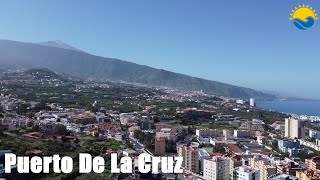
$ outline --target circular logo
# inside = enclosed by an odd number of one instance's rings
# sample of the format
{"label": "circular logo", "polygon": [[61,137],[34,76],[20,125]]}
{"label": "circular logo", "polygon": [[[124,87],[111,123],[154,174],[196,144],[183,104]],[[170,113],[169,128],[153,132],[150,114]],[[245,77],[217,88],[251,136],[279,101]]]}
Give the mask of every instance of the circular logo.
{"label": "circular logo", "polygon": [[292,17],[288,18],[293,21],[294,25],[298,28],[302,30],[305,30],[313,26],[315,21],[318,20],[316,12],[313,8],[308,5],[307,6],[303,5],[299,5],[299,6],[294,8],[294,10],[292,10],[292,14],[289,15]]}

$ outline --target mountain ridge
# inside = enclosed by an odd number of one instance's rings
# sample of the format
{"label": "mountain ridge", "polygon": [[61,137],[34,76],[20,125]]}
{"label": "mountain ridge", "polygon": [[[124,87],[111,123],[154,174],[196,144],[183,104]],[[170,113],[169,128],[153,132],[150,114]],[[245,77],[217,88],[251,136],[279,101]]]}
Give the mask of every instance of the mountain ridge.
{"label": "mountain ridge", "polygon": [[163,86],[187,90],[201,90],[205,92],[228,97],[248,99],[252,97],[259,99],[274,99],[276,96],[248,88],[231,85],[216,81],[208,80],[165,70],[153,68],[145,65],[141,65],[131,62],[124,61],[119,59],[96,56],[82,51],[69,50],[64,48],[51,47],[35,43],[30,43],[6,40],[0,40],[0,64],[10,64],[8,65],[23,67],[27,69],[37,67],[47,68],[54,71],[68,74],[80,77],[89,78],[101,81],[109,80],[116,81],[122,81],[145,84],[152,86]]}
{"label": "mountain ridge", "polygon": [[61,48],[70,50],[81,51],[81,50],[70,45],[60,40],[56,40],[54,41],[47,41],[38,43],[38,44],[52,47]]}

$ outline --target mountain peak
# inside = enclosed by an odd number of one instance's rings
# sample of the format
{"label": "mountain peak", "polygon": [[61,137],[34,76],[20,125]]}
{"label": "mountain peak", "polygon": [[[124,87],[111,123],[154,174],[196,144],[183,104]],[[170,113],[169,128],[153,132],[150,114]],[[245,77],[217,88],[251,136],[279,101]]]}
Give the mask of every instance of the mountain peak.
{"label": "mountain peak", "polygon": [[53,41],[48,41],[37,43],[41,45],[53,47],[66,49],[71,50],[80,51],[82,51],[66,43],[61,40],[55,40]]}

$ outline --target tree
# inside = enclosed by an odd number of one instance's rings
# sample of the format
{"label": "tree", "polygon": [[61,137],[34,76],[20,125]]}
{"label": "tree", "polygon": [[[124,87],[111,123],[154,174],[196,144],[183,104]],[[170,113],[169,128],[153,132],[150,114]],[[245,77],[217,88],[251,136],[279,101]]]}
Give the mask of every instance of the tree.
{"label": "tree", "polygon": [[27,112],[27,107],[29,107],[25,104],[20,104],[17,109],[17,114],[21,115],[25,115]]}
{"label": "tree", "polygon": [[288,157],[286,158],[290,157],[290,153],[288,152],[284,153],[282,155],[283,158]]}
{"label": "tree", "polygon": [[33,131],[37,131],[36,132],[40,130],[40,127],[37,125],[36,124],[33,128]]}
{"label": "tree", "polygon": [[139,130],[137,130],[136,132],[135,130],[134,137],[135,138],[141,143],[144,144],[146,148],[151,149],[153,149],[154,145],[154,134],[148,133],[146,133],[146,134]]}
{"label": "tree", "polygon": [[213,152],[218,152],[222,154],[225,154],[226,153],[224,145],[219,144],[213,147]]}
{"label": "tree", "polygon": [[62,142],[68,142],[68,139],[64,136],[61,138]]}
{"label": "tree", "polygon": [[126,143],[125,146],[126,144],[126,148],[133,149],[134,148],[132,144],[130,143]]}
{"label": "tree", "polygon": [[77,137],[73,142],[77,144],[81,142],[80,141]]}
{"label": "tree", "polygon": [[187,130],[183,129],[182,131],[178,136],[178,141],[182,141],[186,138],[188,134]]}
{"label": "tree", "polygon": [[53,131],[55,134],[62,134],[66,135],[67,134],[67,130],[65,126],[63,125],[57,124],[59,125],[54,126]]}
{"label": "tree", "polygon": [[33,118],[35,114],[32,112],[28,112],[27,111],[26,116],[31,119]]}
{"label": "tree", "polygon": [[94,113],[99,111],[100,107],[96,105],[97,106],[92,106],[93,105],[89,106],[88,110],[89,109],[91,112],[95,112]]}
{"label": "tree", "polygon": [[52,109],[50,107],[45,104],[47,103],[43,101],[35,105],[34,110],[35,111],[47,110],[48,111]]}
{"label": "tree", "polygon": [[279,147],[277,141],[273,141],[271,145],[272,149],[275,151],[280,152]]}
{"label": "tree", "polygon": [[176,147],[176,142],[172,140],[170,140],[166,142],[166,152],[171,153],[176,153],[177,152]]}
{"label": "tree", "polygon": [[136,139],[140,139],[141,133],[143,133],[139,130],[136,130],[134,133],[134,138]]}
{"label": "tree", "polygon": [[27,127],[33,127],[34,126],[34,122],[32,121],[28,121],[27,123]]}
{"label": "tree", "polygon": [[188,132],[186,133],[192,134],[196,134],[196,128],[193,126],[188,126]]}

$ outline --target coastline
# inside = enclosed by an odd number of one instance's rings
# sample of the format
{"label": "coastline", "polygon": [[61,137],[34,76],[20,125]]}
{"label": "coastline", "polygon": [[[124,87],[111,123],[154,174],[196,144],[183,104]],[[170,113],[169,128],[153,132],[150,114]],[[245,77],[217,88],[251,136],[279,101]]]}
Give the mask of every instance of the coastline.
{"label": "coastline", "polygon": [[279,101],[257,101],[256,103],[256,107],[267,111],[274,111],[284,113],[293,116],[297,117],[301,117],[303,119],[311,119],[316,121],[320,121],[320,100],[294,100],[296,101],[289,100],[283,101],[277,100]]}

